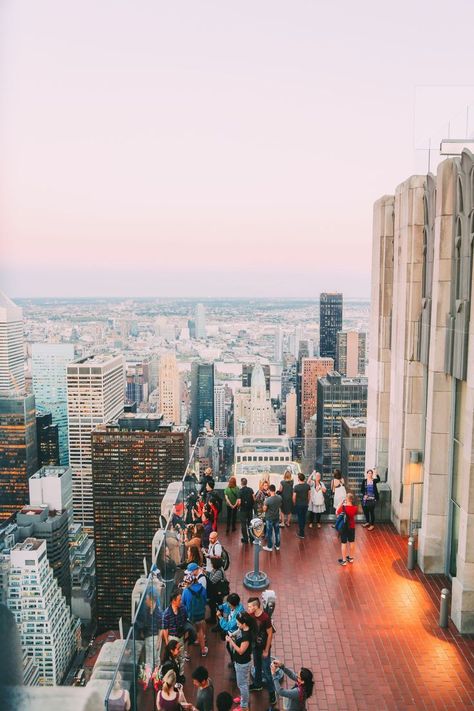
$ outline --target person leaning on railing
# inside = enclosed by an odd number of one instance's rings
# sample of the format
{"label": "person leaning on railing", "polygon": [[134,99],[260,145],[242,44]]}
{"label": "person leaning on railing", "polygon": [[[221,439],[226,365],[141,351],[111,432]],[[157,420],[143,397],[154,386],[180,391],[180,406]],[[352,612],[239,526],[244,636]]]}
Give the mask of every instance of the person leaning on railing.
{"label": "person leaning on railing", "polygon": [[362,527],[368,527],[369,532],[374,529],[375,519],[375,505],[379,498],[379,495],[377,485],[380,481],[380,477],[374,473],[373,469],[368,469],[365,477],[361,484],[361,490],[362,506],[366,520]]}

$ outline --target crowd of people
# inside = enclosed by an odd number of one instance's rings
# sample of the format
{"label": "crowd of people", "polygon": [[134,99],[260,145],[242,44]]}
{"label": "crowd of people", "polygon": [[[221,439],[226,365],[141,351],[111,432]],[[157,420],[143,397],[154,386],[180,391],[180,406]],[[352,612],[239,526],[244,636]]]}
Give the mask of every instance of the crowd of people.
{"label": "crowd of people", "polygon": [[[222,499],[218,502],[211,470],[206,470],[201,482],[198,496],[189,495],[185,506],[173,513],[172,528],[177,534],[166,539],[167,555],[178,556],[173,574],[174,588],[169,596],[169,605],[162,613],[155,594],[147,594],[136,621],[144,642],[144,655],[157,670],[156,705],[157,711],[214,711],[248,711],[251,693],[267,690],[269,708],[277,706],[280,698],[285,699],[285,710],[303,711],[313,691],[313,673],[305,667],[296,673],[271,655],[274,632],[273,620],[258,595],[250,596],[245,604],[236,590],[231,591],[226,572],[230,562],[228,553],[219,539],[218,521],[222,506],[226,505],[226,532],[230,535],[240,521],[242,543],[247,544],[252,540],[251,519],[258,515],[265,523],[265,551],[280,550],[282,529],[291,528],[293,513],[297,520],[297,536],[304,539],[306,526],[321,528],[321,515],[331,507],[336,516],[335,528],[340,536],[341,550],[339,564],[346,565],[354,562],[356,502],[354,494],[346,489],[344,478],[336,470],[330,483],[325,484],[319,472],[314,471],[307,477],[299,472],[296,484],[289,469],[278,487],[263,476],[255,493],[243,477],[238,488],[235,477],[229,479]],[[202,659],[208,655],[207,641],[213,632],[225,645],[238,694],[235,698],[225,690],[214,698],[214,686],[206,667],[201,664],[192,670],[191,677],[197,695],[193,703],[187,703],[183,689],[186,678],[185,664],[191,661],[190,649],[196,645]],[[359,492],[368,530],[374,529],[379,477],[369,469]],[[292,683],[288,689],[282,684],[285,675]]]}

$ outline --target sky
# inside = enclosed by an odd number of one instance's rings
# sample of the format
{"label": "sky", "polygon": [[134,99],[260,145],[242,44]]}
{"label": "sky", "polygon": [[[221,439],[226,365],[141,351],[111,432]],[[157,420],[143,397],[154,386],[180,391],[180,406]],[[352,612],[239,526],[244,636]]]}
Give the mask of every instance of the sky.
{"label": "sky", "polygon": [[[321,290],[340,290],[350,298],[370,295],[373,202],[412,174],[427,171],[427,148],[449,132],[452,138],[474,129],[473,43],[474,5],[471,1],[399,0],[395,3],[309,0],[80,0],[0,0],[0,287],[12,296],[317,296]],[[432,152],[431,170],[439,158]]]}

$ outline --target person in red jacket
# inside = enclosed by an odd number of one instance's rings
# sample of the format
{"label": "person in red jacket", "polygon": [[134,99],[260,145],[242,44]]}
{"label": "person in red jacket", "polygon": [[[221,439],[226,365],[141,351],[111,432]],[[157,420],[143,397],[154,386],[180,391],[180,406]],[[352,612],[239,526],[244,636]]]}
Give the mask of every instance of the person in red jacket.
{"label": "person in red jacket", "polygon": [[[352,493],[348,493],[336,511],[336,516],[345,511],[347,518],[346,524],[342,529],[340,534],[341,538],[341,553],[342,557],[338,559],[339,564],[343,566],[354,562],[355,540],[355,517],[359,508],[354,503],[354,497]],[[348,542],[349,544],[349,551],[350,555],[346,555]]]}

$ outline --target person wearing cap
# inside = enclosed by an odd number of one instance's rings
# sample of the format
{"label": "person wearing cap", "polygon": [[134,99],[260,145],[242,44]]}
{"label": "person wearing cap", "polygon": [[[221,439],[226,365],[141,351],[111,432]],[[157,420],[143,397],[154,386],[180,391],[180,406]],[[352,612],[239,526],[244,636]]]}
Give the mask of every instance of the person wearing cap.
{"label": "person wearing cap", "polygon": [[207,583],[207,579],[205,575],[201,566],[194,562],[188,564],[186,569],[186,573],[192,575],[195,580],[198,581],[206,590]]}

